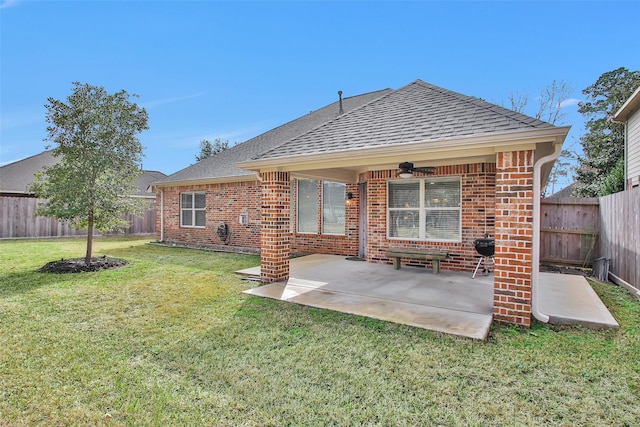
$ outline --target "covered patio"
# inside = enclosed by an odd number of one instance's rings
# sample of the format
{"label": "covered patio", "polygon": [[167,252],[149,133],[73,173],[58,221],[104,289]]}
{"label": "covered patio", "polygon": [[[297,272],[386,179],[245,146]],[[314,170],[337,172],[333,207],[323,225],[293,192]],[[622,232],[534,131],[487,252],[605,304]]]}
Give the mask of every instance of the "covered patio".
{"label": "covered patio", "polygon": [[[430,269],[410,267],[394,270],[391,265],[378,264],[348,260],[341,256],[316,254],[292,259],[290,264],[291,278],[286,282],[273,283],[247,290],[246,294],[269,298],[383,320],[474,339],[483,340],[487,338],[493,318],[493,275],[485,276],[479,274],[473,279],[470,273],[444,271],[435,275]],[[601,328],[618,327],[616,322],[583,277],[543,273],[541,277],[542,305],[559,324],[580,324],[584,326]],[[260,266],[236,272],[241,275],[260,278]]]}
{"label": "covered patio", "polygon": [[[436,331],[482,340],[486,339],[492,321],[493,301],[493,277],[479,274],[472,280],[470,274],[446,271],[434,275],[429,269],[411,267],[394,270],[393,266],[348,260],[344,257],[332,255],[311,255],[290,260],[291,278],[285,283],[275,283],[247,290],[247,294],[290,302],[414,326]],[[260,277],[260,266],[236,272],[242,275]]]}

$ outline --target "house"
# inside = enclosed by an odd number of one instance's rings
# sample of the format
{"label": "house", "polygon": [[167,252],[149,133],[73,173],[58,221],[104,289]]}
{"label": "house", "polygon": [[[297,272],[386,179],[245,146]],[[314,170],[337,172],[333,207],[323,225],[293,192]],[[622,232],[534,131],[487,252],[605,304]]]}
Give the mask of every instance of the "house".
{"label": "house", "polygon": [[640,86],[614,115],[613,120],[625,124],[625,189],[640,186]]}
{"label": "house", "polygon": [[153,185],[158,196],[158,241],[261,251],[261,281],[276,282],[288,279],[290,253],[299,252],[359,256],[370,262],[391,263],[385,252],[389,248],[434,248],[448,251],[451,257],[440,264],[444,270],[473,271],[478,259],[473,241],[488,234],[495,238],[494,320],[529,327],[532,313],[532,292],[537,275],[536,235],[539,231],[539,195],[570,128],[555,126],[484,101],[417,80],[397,90],[387,89],[338,101],[187,168]]}
{"label": "house", "polygon": [[0,167],[0,196],[23,197],[34,197],[34,195],[28,191],[29,186],[34,182],[36,173],[40,171],[45,167],[50,167],[57,163],[57,159],[53,155],[51,151],[45,151],[41,153]]}
{"label": "house", "polygon": [[553,199],[568,198],[575,197],[573,196],[575,185],[574,183],[573,183],[558,191],[547,197],[545,198],[548,199]]}
{"label": "house", "polygon": [[[0,238],[37,237],[47,237],[73,235],[86,235],[86,230],[73,230],[66,224],[51,218],[36,217],[34,213],[38,201],[33,193],[28,190],[35,178],[35,174],[39,172],[45,167],[50,167],[57,163],[58,159],[52,155],[52,151],[45,151],[41,153],[0,167],[0,201],[2,216],[0,223]],[[135,222],[130,229],[130,233],[155,233],[155,195],[150,190],[150,184],[166,177],[165,173],[154,171],[144,171],[135,181],[137,190],[129,196],[148,199],[151,206],[141,219],[127,218],[129,220]],[[146,219],[150,216],[154,219]]]}

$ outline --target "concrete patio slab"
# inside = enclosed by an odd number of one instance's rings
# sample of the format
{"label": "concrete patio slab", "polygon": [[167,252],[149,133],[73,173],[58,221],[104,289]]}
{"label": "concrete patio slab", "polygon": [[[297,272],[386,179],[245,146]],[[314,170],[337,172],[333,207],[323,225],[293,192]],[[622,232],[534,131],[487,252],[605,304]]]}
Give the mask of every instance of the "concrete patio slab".
{"label": "concrete patio slab", "polygon": [[595,329],[619,328],[619,325],[584,277],[583,276],[551,273],[540,273],[539,306],[541,312],[549,316],[549,323],[560,325],[572,325],[576,324]]}
{"label": "concrete patio slab", "polygon": [[465,312],[368,296],[349,294],[306,286],[278,283],[252,289],[244,292],[252,295],[282,300],[308,306],[368,317],[382,320],[480,340],[486,340],[492,320],[492,315]]}
{"label": "concrete patio slab", "polygon": [[[245,291],[247,294],[275,299],[393,322],[480,340],[486,339],[492,320],[493,276],[471,278],[471,274],[445,271],[435,275],[427,268],[405,268],[395,271],[392,266],[347,260],[343,257],[330,255],[311,255],[291,260],[290,273],[291,277],[287,283],[270,284]],[[240,271],[237,273],[259,277],[259,267]]]}
{"label": "concrete patio slab", "polygon": [[[486,339],[492,321],[493,303],[493,275],[471,277],[471,273],[444,271],[436,275],[429,269],[410,267],[394,270],[391,265],[387,265],[347,260],[343,257],[331,255],[311,255],[291,260],[289,282],[272,284],[244,291],[248,294],[394,322],[450,334],[482,340]],[[550,317],[550,323],[561,325],[581,325],[591,328],[619,328],[618,324],[584,277],[564,274],[540,273],[539,300],[540,311]],[[236,272],[243,275],[260,278],[260,266]]]}

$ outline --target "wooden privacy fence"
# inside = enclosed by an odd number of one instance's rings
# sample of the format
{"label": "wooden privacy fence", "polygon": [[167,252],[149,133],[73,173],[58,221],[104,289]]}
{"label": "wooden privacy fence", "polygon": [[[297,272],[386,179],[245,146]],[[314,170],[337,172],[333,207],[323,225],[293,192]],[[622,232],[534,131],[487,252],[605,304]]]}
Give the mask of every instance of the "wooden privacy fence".
{"label": "wooden privacy fence", "polygon": [[600,223],[598,198],[552,198],[541,200],[541,223],[540,246],[540,258],[542,262],[584,266],[589,266],[599,253],[598,238]]}
{"label": "wooden privacy fence", "polygon": [[632,189],[600,198],[600,219],[601,223],[600,234],[600,256],[609,259],[609,272],[612,273],[616,282],[622,281],[636,289],[640,289],[640,186]]}
{"label": "wooden privacy fence", "polygon": [[[0,200],[0,238],[26,238],[80,236],[87,236],[87,230],[77,230],[54,218],[34,216],[38,199],[30,197],[12,197],[2,196]],[[151,200],[150,207],[139,218],[129,215],[124,218],[132,225],[122,233],[108,233],[112,234],[154,234],[156,227],[156,210]]]}

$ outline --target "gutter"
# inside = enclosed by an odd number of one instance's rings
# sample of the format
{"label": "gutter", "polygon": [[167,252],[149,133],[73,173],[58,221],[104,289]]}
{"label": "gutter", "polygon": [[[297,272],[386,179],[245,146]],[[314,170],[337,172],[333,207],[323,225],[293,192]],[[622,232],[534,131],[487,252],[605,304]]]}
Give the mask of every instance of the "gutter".
{"label": "gutter", "polygon": [[532,243],[532,315],[539,321],[545,323],[549,323],[549,316],[540,312],[539,307],[538,299],[540,295],[539,288],[540,239],[541,217],[541,201],[541,167],[545,164],[555,161],[561,155],[562,142],[556,142],[554,145],[554,152],[541,158],[534,163],[533,180],[533,220]]}
{"label": "gutter", "polygon": [[160,242],[164,242],[164,189],[160,189]]}
{"label": "gutter", "polygon": [[[334,151],[322,152],[314,152],[269,158],[260,158],[236,162],[235,166],[241,169],[250,170],[271,169],[277,170],[279,167],[296,165],[296,170],[313,169],[320,163],[328,163],[333,167],[351,167],[366,164],[375,166],[389,163],[388,157],[395,155],[412,158],[416,161],[416,155],[426,158],[435,153],[447,153],[446,159],[457,158],[460,152],[467,152],[471,150],[484,150],[481,155],[495,155],[496,151],[502,151],[506,148],[515,147],[519,150],[535,150],[535,146],[539,143],[553,141],[565,137],[571,127],[566,126],[522,131],[503,132],[463,137],[455,137],[389,145],[381,145],[352,148]],[[320,168],[326,168],[325,164]]]}

